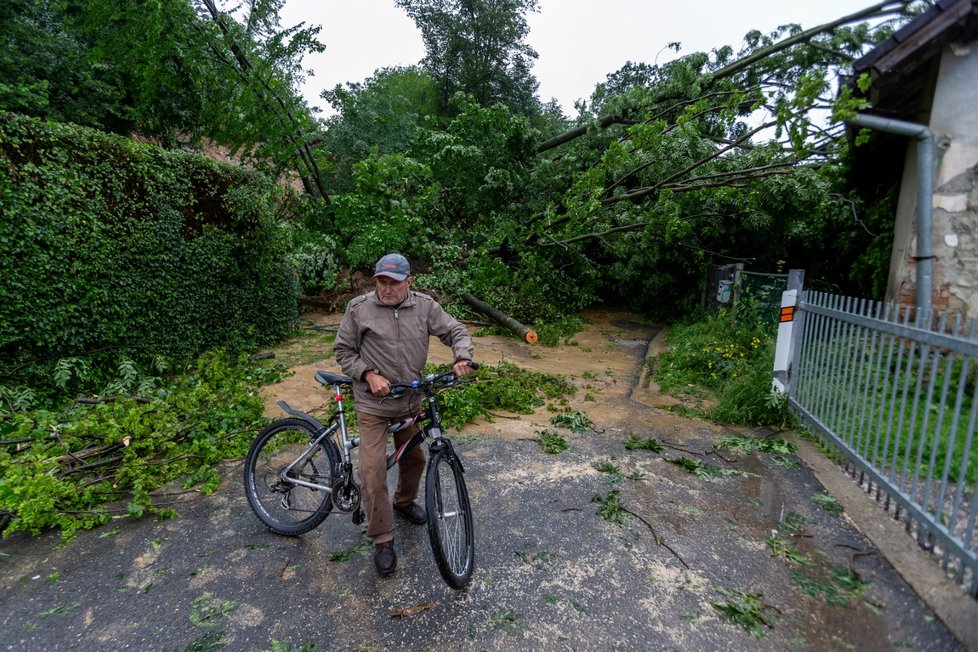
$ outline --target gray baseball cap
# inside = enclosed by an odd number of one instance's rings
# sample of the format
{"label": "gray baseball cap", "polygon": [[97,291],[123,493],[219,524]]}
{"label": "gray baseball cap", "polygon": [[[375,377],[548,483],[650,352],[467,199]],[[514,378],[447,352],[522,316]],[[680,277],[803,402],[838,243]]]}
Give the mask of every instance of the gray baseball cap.
{"label": "gray baseball cap", "polygon": [[409,261],[403,256],[395,253],[384,255],[376,264],[374,277],[381,276],[386,276],[398,281],[403,281],[411,274]]}

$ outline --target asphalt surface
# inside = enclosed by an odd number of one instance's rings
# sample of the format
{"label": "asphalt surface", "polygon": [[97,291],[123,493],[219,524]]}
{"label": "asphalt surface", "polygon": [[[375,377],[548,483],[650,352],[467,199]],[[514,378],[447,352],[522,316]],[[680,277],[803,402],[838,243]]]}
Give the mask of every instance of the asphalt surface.
{"label": "asphalt surface", "polygon": [[[570,447],[558,455],[545,454],[531,437],[499,437],[491,427],[470,429],[453,439],[465,462],[477,535],[476,570],[469,589],[456,593],[442,582],[432,557],[425,528],[396,517],[398,569],[391,578],[378,578],[362,531],[347,515],[333,514],[317,530],[293,539],[268,532],[250,511],[241,488],[240,464],[229,463],[219,491],[181,504],[176,520],[125,520],[81,534],[64,547],[54,532],[37,538],[15,535],[0,542],[0,648],[7,650],[823,650],[955,650],[964,648],[845,515],[825,509],[813,498],[826,490],[796,457],[711,452],[718,439],[731,431],[697,422],[678,432],[662,411],[622,399],[615,417],[585,433],[562,432]],[[685,457],[744,472],[743,476],[701,478],[666,459]],[[667,444],[664,453],[625,449],[623,444],[631,434]],[[598,509],[617,490],[625,523],[609,522]],[[618,468],[617,476],[594,468],[601,461]]]}

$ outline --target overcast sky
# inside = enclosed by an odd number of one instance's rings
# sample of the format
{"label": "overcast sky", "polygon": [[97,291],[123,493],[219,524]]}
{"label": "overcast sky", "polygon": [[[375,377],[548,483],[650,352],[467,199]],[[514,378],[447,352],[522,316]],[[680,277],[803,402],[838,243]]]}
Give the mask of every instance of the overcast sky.
{"label": "overcast sky", "polygon": [[[540,55],[531,70],[539,82],[538,96],[544,103],[555,97],[568,117],[574,116],[574,101],[588,98],[595,86],[628,61],[660,63],[682,55],[729,45],[738,51],[745,33],[755,28],[766,33],[783,24],[796,23],[807,29],[873,5],[867,0],[539,0],[540,11],[527,16],[531,30],[527,41]],[[390,0],[287,0],[281,14],[283,27],[303,21],[323,27],[319,38],[327,47],[323,54],[309,57],[305,66],[315,71],[302,90],[309,104],[320,107],[327,115],[333,111],[318,93],[342,83],[363,81],[381,67],[417,64],[425,55],[420,35],[411,19]],[[683,45],[679,54],[663,49],[676,40]]]}

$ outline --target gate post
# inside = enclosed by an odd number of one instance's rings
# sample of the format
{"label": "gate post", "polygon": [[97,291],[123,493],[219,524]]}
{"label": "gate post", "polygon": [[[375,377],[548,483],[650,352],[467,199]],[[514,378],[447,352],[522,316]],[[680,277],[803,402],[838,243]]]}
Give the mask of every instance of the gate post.
{"label": "gate post", "polygon": [[803,314],[796,309],[803,286],[804,276],[804,270],[792,269],[788,273],[787,288],[783,293],[782,297],[774,363],[772,386],[775,391],[789,394],[792,386],[792,369],[799,346],[800,339],[803,332]]}

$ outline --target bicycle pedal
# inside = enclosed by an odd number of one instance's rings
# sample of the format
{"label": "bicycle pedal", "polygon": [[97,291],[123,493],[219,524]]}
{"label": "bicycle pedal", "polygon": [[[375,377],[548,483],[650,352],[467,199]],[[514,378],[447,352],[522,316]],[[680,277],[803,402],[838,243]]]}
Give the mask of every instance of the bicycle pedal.
{"label": "bicycle pedal", "polygon": [[363,509],[357,509],[353,515],[352,520],[355,525],[359,525],[363,523],[366,519],[365,518],[365,513]]}

